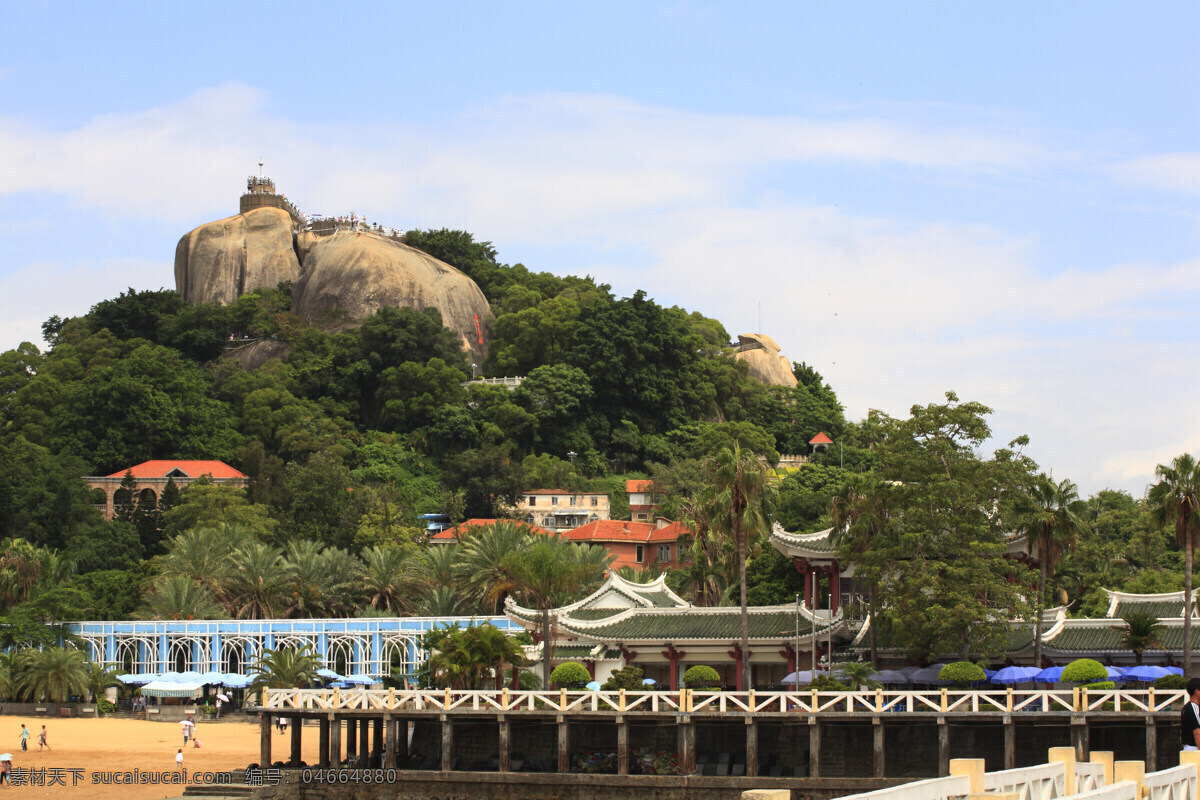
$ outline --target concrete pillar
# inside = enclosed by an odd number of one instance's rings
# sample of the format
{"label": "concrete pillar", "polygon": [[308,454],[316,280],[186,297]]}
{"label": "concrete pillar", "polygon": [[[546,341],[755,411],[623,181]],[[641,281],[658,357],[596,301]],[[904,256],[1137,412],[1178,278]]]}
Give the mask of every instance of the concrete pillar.
{"label": "concrete pillar", "polygon": [[617,737],[617,766],[619,775],[629,775],[629,739],[628,724],[626,720],[623,716],[616,717]]}
{"label": "concrete pillar", "polygon": [[442,715],[441,760],[441,771],[446,772],[453,770],[453,724],[450,718],[446,715]]}
{"label": "concrete pillar", "polygon": [[318,734],[319,738],[318,755],[318,766],[321,768],[326,768],[330,766],[329,754],[330,726],[330,720],[326,717],[318,719]]}
{"label": "concrete pillar", "polygon": [[757,726],[753,717],[747,714],[746,721],[746,777],[757,777],[758,773],[758,764],[759,760],[758,751],[758,731]]}
{"label": "concrete pillar", "polygon": [[1090,754],[1090,763],[1103,765],[1104,771],[1104,786],[1111,786],[1114,781],[1114,753],[1111,751],[1092,751]]}
{"label": "concrete pillar", "polygon": [[382,767],[384,743],[384,722],[382,718],[376,718],[372,720],[372,736],[371,755],[369,765],[372,769]]}
{"label": "concrete pillar", "polygon": [[498,721],[499,725],[498,738],[498,757],[499,763],[498,767],[499,771],[505,773],[510,772],[510,723],[504,715],[500,715]]}
{"label": "concrete pillar", "polygon": [[[1068,795],[1076,793],[1075,758],[1076,751],[1074,747],[1054,747],[1049,749],[1047,761],[1051,763],[1063,763],[1066,768],[1066,791]],[[1074,739],[1074,725],[1072,731]]]}
{"label": "concrete pillar", "polygon": [[945,776],[949,774],[950,756],[950,751],[949,734],[947,721],[944,716],[939,716],[937,720],[938,738],[938,776]]}
{"label": "concrete pillar", "polygon": [[331,765],[335,767],[340,766],[342,758],[342,731],[343,727],[341,719],[331,713],[329,718],[330,732],[328,758]]}
{"label": "concrete pillar", "polygon": [[563,716],[559,715],[557,719],[557,773],[569,773],[569,724]]}
{"label": "concrete pillar", "polygon": [[1146,719],[1145,754],[1145,763],[1149,771],[1153,772],[1158,770],[1157,735],[1157,728],[1156,721],[1153,715],[1147,715]]}
{"label": "concrete pillar", "polygon": [[809,777],[820,777],[821,732],[822,724],[817,716],[814,715],[809,717]]}
{"label": "concrete pillar", "polygon": [[969,790],[972,794],[985,792],[984,777],[986,771],[985,760],[981,758],[960,758],[949,760],[948,775],[955,776],[965,776],[969,778]]}
{"label": "concrete pillar", "polygon": [[302,731],[304,719],[298,717],[292,720],[291,731],[291,748],[289,762],[290,766],[299,766],[302,759]]}
{"label": "concrete pillar", "polygon": [[873,733],[873,775],[877,778],[883,778],[886,774],[885,749],[885,731],[882,720],[879,716],[875,716],[872,721]]}
{"label": "concrete pillar", "polygon": [[1015,754],[1016,742],[1015,720],[1011,714],[1006,714],[1003,719],[1004,735],[1004,770],[1016,769],[1016,758]]}
{"label": "concrete pillar", "polygon": [[680,772],[685,775],[692,774],[695,770],[695,727],[692,723],[691,718],[687,716],[683,716],[678,719],[677,738],[680,760]]}
{"label": "concrete pillar", "polygon": [[261,766],[264,768],[271,766],[271,753],[272,715],[264,712],[261,717],[260,726],[260,754],[259,761]]}
{"label": "concrete pillar", "polygon": [[359,737],[357,766],[364,768],[368,767],[370,762],[370,719],[365,717],[359,720]]}
{"label": "concrete pillar", "polygon": [[1180,751],[1180,765],[1183,766],[1190,765],[1196,768],[1198,776],[1200,773],[1200,751]]}
{"label": "concrete pillar", "polygon": [[1133,781],[1138,787],[1137,797],[1142,797],[1144,790],[1144,780],[1147,766],[1145,762],[1139,761],[1116,761],[1114,765],[1114,782]]}

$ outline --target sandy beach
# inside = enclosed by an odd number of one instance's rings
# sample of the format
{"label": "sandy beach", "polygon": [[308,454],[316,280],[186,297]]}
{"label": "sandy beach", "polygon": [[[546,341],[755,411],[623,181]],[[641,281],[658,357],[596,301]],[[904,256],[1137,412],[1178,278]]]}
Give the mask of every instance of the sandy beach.
{"label": "sandy beach", "polygon": [[[11,786],[0,791],[26,797],[64,797],[142,800],[181,796],[185,785],[118,785],[93,783],[93,772],[176,772],[175,756],[182,743],[179,724],[118,719],[76,719],[0,716],[0,750],[14,755],[13,768],[46,769],[48,785],[56,768],[63,784],[49,786]],[[251,723],[200,723],[196,726],[200,749],[189,746],[184,750],[184,767],[190,776],[196,772],[234,771],[239,782],[245,766],[259,759],[259,726]],[[316,726],[304,729],[304,760],[311,764],[317,761],[318,739]],[[286,759],[290,746],[291,732],[282,735],[273,731],[272,755],[275,760]],[[38,752],[37,735],[44,723],[47,727],[49,749]],[[20,724],[26,724],[30,732],[28,752],[20,751]]]}

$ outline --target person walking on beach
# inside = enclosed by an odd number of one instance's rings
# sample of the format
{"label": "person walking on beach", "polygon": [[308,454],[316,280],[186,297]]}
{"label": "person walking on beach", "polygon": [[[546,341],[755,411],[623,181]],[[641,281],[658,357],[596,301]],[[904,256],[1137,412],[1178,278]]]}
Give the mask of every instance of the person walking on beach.
{"label": "person walking on beach", "polygon": [[184,758],[182,748],[179,748],[177,752],[175,759],[178,770],[182,771]]}
{"label": "person walking on beach", "polygon": [[39,751],[43,749],[50,750],[47,740],[47,733],[46,726],[43,725],[38,737]]}
{"label": "person walking on beach", "polygon": [[22,724],[21,727],[20,742],[22,751],[27,751],[28,748],[27,743],[29,733],[25,724]]}

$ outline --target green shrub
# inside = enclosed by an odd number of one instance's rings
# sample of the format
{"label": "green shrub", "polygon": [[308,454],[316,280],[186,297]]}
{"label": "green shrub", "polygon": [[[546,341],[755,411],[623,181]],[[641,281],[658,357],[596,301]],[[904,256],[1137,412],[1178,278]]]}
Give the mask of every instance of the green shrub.
{"label": "green shrub", "polygon": [[98,712],[101,715],[114,712],[117,709],[114,703],[106,699],[101,698],[96,704]]}
{"label": "green shrub", "polygon": [[949,663],[939,671],[938,678],[952,683],[957,687],[966,687],[975,682],[984,680],[986,675],[982,667],[967,661]]}
{"label": "green shrub", "polygon": [[602,686],[602,690],[621,690],[636,691],[645,689],[643,682],[644,671],[640,668],[632,665],[628,665],[618,670],[614,671]]}
{"label": "green shrub", "polygon": [[843,683],[833,678],[826,675],[815,676],[808,688],[812,690],[823,691],[847,691],[850,687]]}
{"label": "green shrub", "polygon": [[1115,683],[1112,681],[1104,681],[1094,682],[1085,684],[1082,688],[1086,688],[1089,692],[1096,691],[1110,690],[1115,689]]}
{"label": "green shrub", "polygon": [[1153,684],[1154,688],[1171,690],[1186,689],[1187,680],[1185,676],[1179,675],[1167,675],[1155,680]]}
{"label": "green shrub", "polygon": [[1074,661],[1065,667],[1061,676],[1061,681],[1088,684],[1098,681],[1106,681],[1108,677],[1106,668],[1096,660],[1084,658]]}
{"label": "green shrub", "polygon": [[686,670],[683,677],[684,685],[689,688],[708,687],[715,686],[720,684],[720,676],[714,668],[706,665],[695,665]]}
{"label": "green shrub", "polygon": [[578,662],[570,661],[559,664],[552,672],[550,678],[551,684],[560,688],[573,689],[580,689],[585,687],[592,679],[590,674],[586,668]]}

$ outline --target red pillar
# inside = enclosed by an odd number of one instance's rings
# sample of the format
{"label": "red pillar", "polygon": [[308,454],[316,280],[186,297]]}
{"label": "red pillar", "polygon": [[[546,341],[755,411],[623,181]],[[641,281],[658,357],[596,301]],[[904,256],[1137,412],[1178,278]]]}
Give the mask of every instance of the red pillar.
{"label": "red pillar", "polygon": [[831,579],[830,583],[831,589],[831,603],[830,608],[831,616],[837,613],[840,603],[840,596],[841,592],[840,581],[840,568],[838,562],[835,561],[831,567]]}
{"label": "red pillar", "polygon": [[811,570],[806,570],[804,573],[804,601],[806,606],[811,610],[813,607],[813,575]]}
{"label": "red pillar", "polygon": [[517,666],[513,665],[511,669],[511,684],[510,688],[513,690],[519,690],[519,676],[518,678],[519,671]]}
{"label": "red pillar", "polygon": [[670,675],[670,690],[673,692],[678,690],[678,656],[673,647],[669,651],[669,656],[668,660]]}

